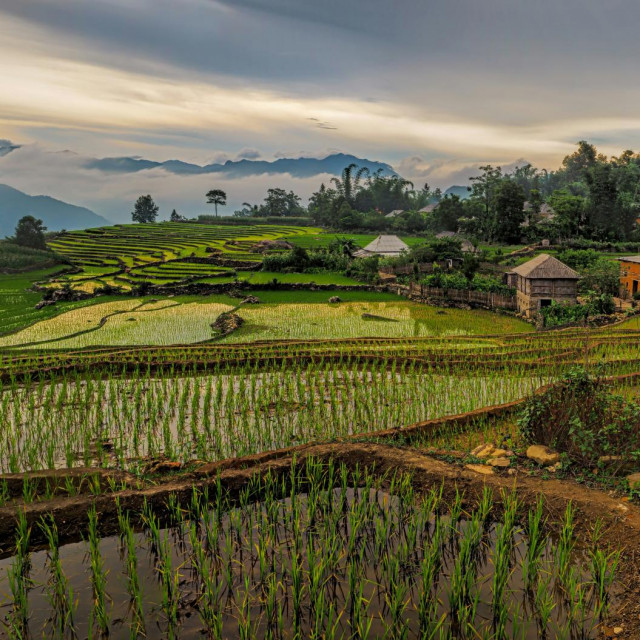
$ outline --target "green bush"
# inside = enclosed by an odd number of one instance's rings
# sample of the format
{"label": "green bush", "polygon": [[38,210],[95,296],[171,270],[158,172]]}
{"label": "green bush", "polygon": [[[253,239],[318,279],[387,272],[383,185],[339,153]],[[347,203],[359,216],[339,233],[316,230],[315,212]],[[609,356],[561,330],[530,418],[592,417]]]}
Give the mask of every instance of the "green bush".
{"label": "green bush", "polygon": [[341,272],[347,270],[352,260],[346,255],[328,251],[321,250],[315,251],[308,251],[301,247],[296,246],[291,251],[264,256],[262,264],[262,270],[270,272],[316,272],[319,270],[328,270]]}
{"label": "green bush", "polygon": [[572,462],[585,466],[595,466],[601,456],[620,456],[620,466],[640,460],[640,404],[629,402],[611,392],[609,385],[601,377],[594,377],[580,367],[572,371],[542,394],[533,397],[526,403],[518,420],[520,434],[527,443],[545,445],[567,455]]}
{"label": "green bush", "polygon": [[482,276],[477,274],[470,280],[461,272],[446,273],[439,269],[434,269],[434,273],[429,275],[422,279],[421,283],[426,286],[447,289],[468,290],[502,294],[503,295],[514,295],[516,290],[502,283],[500,279],[489,276]]}
{"label": "green bush", "polygon": [[18,245],[14,243],[6,241],[0,241],[0,270],[21,270],[41,268],[44,266],[66,263],[65,259],[51,251],[31,248]]}

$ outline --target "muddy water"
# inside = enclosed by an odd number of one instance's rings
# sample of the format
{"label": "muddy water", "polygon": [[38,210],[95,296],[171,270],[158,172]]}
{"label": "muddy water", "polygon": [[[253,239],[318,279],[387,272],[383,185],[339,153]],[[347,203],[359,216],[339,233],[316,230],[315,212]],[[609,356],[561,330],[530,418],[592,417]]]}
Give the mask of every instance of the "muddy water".
{"label": "muddy water", "polygon": [[[326,637],[350,637],[355,622],[349,583],[354,573],[361,588],[359,613],[370,627],[369,638],[380,638],[421,637],[418,610],[420,597],[427,587],[437,601],[433,622],[444,616],[444,629],[455,629],[449,605],[451,578],[469,520],[462,519],[452,528],[451,518],[422,512],[381,491],[335,489],[329,499],[335,512],[309,510],[307,496],[299,494],[295,510],[290,499],[253,504],[227,512],[209,511],[194,520],[220,592],[215,602],[222,617],[222,638],[241,638],[242,620],[249,620],[248,637],[294,638],[293,562],[299,557],[303,579],[300,625],[301,638],[311,637],[319,606],[334,613],[334,624],[329,631],[326,617],[322,625]],[[149,531],[136,533],[138,573],[143,595],[146,637],[206,638],[199,614],[203,602],[200,578],[188,532],[188,520],[179,525],[161,530],[160,537],[169,536],[174,577],[179,587],[178,624],[170,626],[161,605],[162,593],[159,569],[161,563]],[[522,565],[529,544],[526,535],[518,526],[513,532],[509,576],[504,603],[509,613],[505,636],[532,640],[543,636],[534,593],[524,588]],[[132,609],[127,587],[125,552],[120,537],[107,537],[99,542],[107,577],[110,638],[131,638]],[[93,601],[88,543],[75,543],[60,547],[62,566],[73,591],[75,635],[80,638],[99,637],[90,624]],[[478,600],[473,625],[481,637],[495,638],[491,601],[497,531],[496,524],[487,522],[472,566],[476,574],[472,596]],[[571,614],[576,619],[567,638],[596,638],[589,601],[582,612],[569,606],[555,571],[553,546],[548,542],[541,556],[540,575],[549,579],[547,587],[554,608],[547,629],[550,638],[557,637]],[[46,550],[30,555],[29,630],[31,638],[52,635],[52,608],[47,595],[51,578]],[[446,532],[441,545],[441,566],[433,585],[423,585],[420,566],[434,536],[437,517]],[[5,621],[11,619],[12,607],[7,571],[14,559],[0,561],[0,614]],[[310,568],[327,561],[321,580],[322,606],[317,595],[311,600]],[[405,590],[400,627],[394,627],[390,601],[398,588]],[[277,585],[277,615],[270,623],[265,615],[270,579]],[[351,516],[364,502],[369,504],[367,515],[357,527]],[[264,551],[266,574],[261,577],[258,548]],[[397,574],[388,568],[392,559],[401,560]],[[419,522],[415,538],[409,530]],[[295,521],[300,531],[296,548]],[[588,576],[579,569],[579,575],[586,581]],[[9,637],[5,629],[0,637]]]}

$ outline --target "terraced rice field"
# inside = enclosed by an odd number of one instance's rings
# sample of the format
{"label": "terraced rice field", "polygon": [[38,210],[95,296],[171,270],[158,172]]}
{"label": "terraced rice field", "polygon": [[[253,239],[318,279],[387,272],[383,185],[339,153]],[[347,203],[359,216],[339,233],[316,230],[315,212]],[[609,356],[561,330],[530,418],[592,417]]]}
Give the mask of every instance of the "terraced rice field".
{"label": "terraced rice field", "polygon": [[[295,340],[372,337],[396,338],[438,336],[469,336],[492,333],[513,333],[530,331],[530,325],[509,316],[502,316],[488,312],[436,308],[399,299],[395,301],[296,304],[274,303],[243,306],[235,311],[245,322],[239,330],[220,340],[221,344],[258,340]],[[0,347],[74,349],[95,346],[124,345],[157,345],[188,344],[208,341],[215,337],[211,325],[220,314],[233,309],[225,297],[225,303],[214,298],[186,301],[176,298],[155,301],[151,299],[126,299],[67,312],[0,339]]]}
{"label": "terraced rice field", "polygon": [[167,284],[179,282],[185,279],[222,281],[235,275],[233,263],[255,263],[257,269],[263,256],[252,249],[262,240],[285,239],[309,233],[310,229],[283,225],[245,226],[236,227],[167,222],[147,225],[125,225],[69,232],[57,237],[49,243],[51,248],[83,269],[83,273],[63,278],[60,283],[68,282],[81,289],[91,291],[97,287],[106,284],[127,289],[140,283]]}
{"label": "terraced rice field", "polygon": [[[610,528],[578,520],[576,506],[556,497],[549,507],[532,485],[522,497],[509,477],[492,492],[464,476],[461,482],[469,497],[459,490],[460,466],[443,479],[428,467],[424,451],[443,446],[463,452],[477,438],[517,442],[512,423],[481,413],[471,421],[423,421],[518,400],[579,364],[608,375],[636,372],[640,332],[623,326],[591,331],[454,335],[298,340],[175,347],[126,346],[87,350],[4,352],[0,357],[0,472],[14,472],[77,468],[79,476],[0,476],[0,502],[9,549],[0,559],[0,604],[13,638],[45,634],[124,637],[206,635],[213,638],[406,637],[476,638],[478,629],[490,639],[550,637],[598,639],[603,622],[634,606],[627,594],[634,560],[602,537]],[[147,317],[189,306],[172,300],[114,302],[114,318]],[[190,475],[173,477],[166,493],[156,477],[146,480],[155,461],[187,469]],[[328,449],[322,462],[309,457],[295,462],[311,442]],[[132,473],[94,481],[86,467]],[[256,453],[271,465],[251,473]],[[410,476],[400,472],[409,461],[416,463]],[[272,453],[282,447],[296,447],[293,453]],[[589,508],[588,496],[582,496],[581,509]],[[448,320],[436,313],[432,322]]]}
{"label": "terraced rice field", "polygon": [[[640,331],[637,319],[609,328],[538,332],[514,317],[485,312],[433,308],[379,293],[345,292],[343,303],[327,304],[328,292],[255,291],[262,303],[237,307],[237,299],[220,296],[97,299],[38,322],[0,338],[0,540],[0,637],[227,638],[237,639],[426,638],[449,640],[561,638],[595,640],[623,621],[627,637],[639,637],[640,511],[627,499],[557,478],[547,487],[523,453],[527,443],[517,424],[524,399],[580,366],[595,375],[616,377],[606,382],[629,400],[638,396]],[[184,262],[209,254],[217,229],[197,226],[208,239],[188,237],[193,225],[178,225],[172,238],[172,225],[149,225],[147,242],[137,247],[141,226],[69,234],[58,240],[86,271],[70,277],[78,287],[122,277],[163,283],[228,279],[223,263]],[[514,449],[503,475],[480,475],[465,468],[472,447],[484,441]],[[14,314],[9,302],[0,308],[15,328],[34,315],[32,294],[7,286],[3,295],[21,308]],[[214,341],[211,322],[233,308],[245,321],[235,333]],[[247,250],[239,238],[219,239],[223,256]],[[80,247],[84,240],[105,252],[91,263]],[[609,478],[607,489],[624,490],[619,479]]]}

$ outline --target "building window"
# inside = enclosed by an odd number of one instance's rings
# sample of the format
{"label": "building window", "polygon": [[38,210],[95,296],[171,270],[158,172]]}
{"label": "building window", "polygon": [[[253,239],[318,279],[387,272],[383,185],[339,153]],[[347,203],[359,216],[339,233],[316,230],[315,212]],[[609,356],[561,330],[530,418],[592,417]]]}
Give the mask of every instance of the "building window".
{"label": "building window", "polygon": [[540,307],[547,307],[551,305],[552,300],[550,299],[540,299]]}

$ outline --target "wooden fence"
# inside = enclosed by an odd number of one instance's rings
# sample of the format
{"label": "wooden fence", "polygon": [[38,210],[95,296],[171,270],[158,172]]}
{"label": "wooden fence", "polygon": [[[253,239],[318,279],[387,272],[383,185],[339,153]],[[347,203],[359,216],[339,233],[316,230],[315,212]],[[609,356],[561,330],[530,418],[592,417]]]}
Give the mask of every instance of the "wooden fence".
{"label": "wooden fence", "polygon": [[425,299],[430,299],[461,302],[473,305],[479,305],[492,308],[500,308],[512,310],[517,310],[517,300],[516,296],[506,295],[495,293],[478,291],[454,289],[446,289],[431,287],[415,283],[411,283],[408,287],[398,287],[398,294]]}

